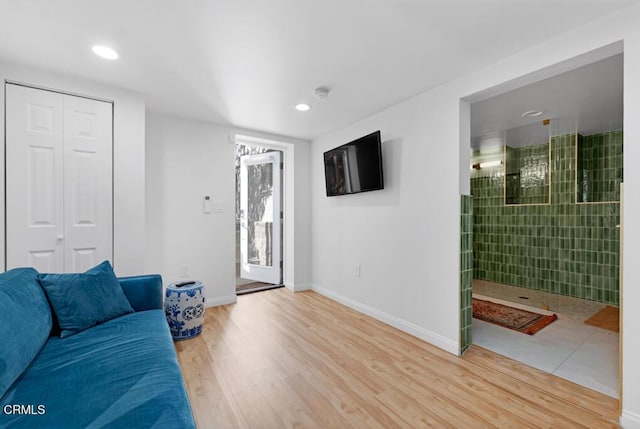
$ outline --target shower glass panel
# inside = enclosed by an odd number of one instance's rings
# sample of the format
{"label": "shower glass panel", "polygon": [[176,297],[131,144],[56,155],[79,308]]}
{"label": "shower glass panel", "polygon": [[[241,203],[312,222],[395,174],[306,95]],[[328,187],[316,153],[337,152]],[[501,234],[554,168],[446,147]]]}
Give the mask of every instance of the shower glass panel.
{"label": "shower glass panel", "polygon": [[550,184],[551,180],[550,169],[550,125],[544,125],[540,122],[519,127],[507,131],[505,151],[504,155],[505,163],[505,197],[504,201],[505,205],[517,205],[550,204]]}

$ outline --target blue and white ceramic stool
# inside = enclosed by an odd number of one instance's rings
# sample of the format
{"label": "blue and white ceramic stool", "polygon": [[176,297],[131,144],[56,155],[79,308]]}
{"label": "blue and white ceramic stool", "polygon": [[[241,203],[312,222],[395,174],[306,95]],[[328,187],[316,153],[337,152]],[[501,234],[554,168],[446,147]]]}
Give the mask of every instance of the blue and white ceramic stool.
{"label": "blue and white ceramic stool", "polygon": [[173,339],[178,340],[188,339],[201,333],[204,320],[205,310],[205,296],[203,290],[203,284],[198,281],[175,282],[168,286],[165,293],[165,302],[164,306],[167,319]]}

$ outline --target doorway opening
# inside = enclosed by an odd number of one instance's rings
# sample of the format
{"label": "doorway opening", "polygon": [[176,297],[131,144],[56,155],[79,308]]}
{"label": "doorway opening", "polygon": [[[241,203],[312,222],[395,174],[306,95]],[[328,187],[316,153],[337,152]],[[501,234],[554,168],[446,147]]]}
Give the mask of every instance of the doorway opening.
{"label": "doorway opening", "polygon": [[594,322],[594,316],[603,312],[618,317],[621,300],[620,256],[623,147],[623,54],[619,52],[545,79],[489,97],[480,97],[470,103],[470,193],[472,197],[473,261],[471,287],[474,299],[494,302],[543,314],[557,313],[558,319],[534,335],[526,335],[477,319],[472,320],[472,342],[483,347],[615,398],[619,398],[619,318],[606,329]]}
{"label": "doorway opening", "polygon": [[283,287],[283,272],[284,262],[283,253],[284,234],[283,161],[284,155],[281,150],[238,139],[235,146],[236,202],[235,212],[236,216],[236,294],[240,295]]}

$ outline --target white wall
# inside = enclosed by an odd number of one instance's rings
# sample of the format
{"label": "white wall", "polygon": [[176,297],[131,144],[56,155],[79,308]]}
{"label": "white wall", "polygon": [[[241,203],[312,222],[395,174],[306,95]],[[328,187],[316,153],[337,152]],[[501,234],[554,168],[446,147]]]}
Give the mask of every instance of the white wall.
{"label": "white wall", "polygon": [[624,46],[624,143],[624,210],[623,279],[622,307],[623,311],[622,329],[623,363],[623,415],[621,421],[625,428],[640,428],[640,337],[638,330],[640,323],[640,266],[637,262],[640,256],[640,172],[636,165],[640,160],[640,89],[640,28],[636,25],[640,20],[640,6],[627,18],[633,21],[637,31],[625,31]]}
{"label": "white wall", "polygon": [[[312,146],[312,280],[314,289],[416,335],[453,353],[457,353],[459,324],[457,320],[459,263],[458,252],[459,197],[457,176],[458,166],[458,131],[459,99],[441,91],[433,91],[393,107],[344,129],[314,140]],[[381,129],[383,149],[384,190],[346,196],[327,198],[325,194],[322,152],[369,133]],[[354,266],[361,265],[361,276],[356,278]]]}
{"label": "white wall", "polygon": [[[295,279],[291,279],[291,287],[309,282],[309,243],[297,238],[309,236],[308,203],[308,190],[306,186],[308,173],[309,142],[262,134],[153,112],[147,112],[147,147],[146,159],[147,195],[147,269],[162,274],[166,284],[181,280],[180,271],[182,265],[189,266],[188,278],[200,280],[205,284],[208,305],[220,305],[236,301],[235,288],[235,145],[229,141],[236,133],[295,144],[295,251]],[[223,213],[203,214],[203,195],[209,195],[213,201],[221,202]]]}
{"label": "white wall", "polygon": [[[640,48],[640,5],[636,4],[615,14],[608,15],[494,65],[426,92],[414,98],[347,127],[314,140],[312,144],[312,282],[315,289],[427,340],[453,353],[458,351],[459,331],[459,191],[468,190],[469,171],[468,166],[469,132],[462,119],[468,120],[467,106],[459,100],[480,93],[487,94],[559,72],[601,52],[571,59],[623,40],[624,44],[625,186],[626,190],[624,213],[626,221],[624,247],[623,346],[623,422],[626,427],[640,427],[640,336],[636,335],[640,320],[640,273],[640,265],[634,262],[640,255],[640,223],[629,219],[640,219],[640,172],[634,165],[640,158]],[[386,190],[351,196],[329,198],[324,196],[322,152],[377,129],[382,131]],[[354,273],[354,263],[363,266],[360,279]]]}
{"label": "white wall", "polygon": [[294,202],[295,208],[294,263],[294,271],[295,275],[293,283],[288,286],[295,291],[300,291],[310,288],[311,284],[311,221],[312,217],[311,204],[311,167],[310,163],[311,157],[311,146],[309,141],[296,143],[295,152],[295,166],[294,175],[295,189]]}
{"label": "white wall", "polygon": [[[114,101],[114,164],[114,267],[117,274],[122,276],[138,274],[144,272],[145,244],[145,177],[144,173],[145,133],[144,123],[145,105],[143,98],[136,93],[92,82],[11,63],[0,62],[0,99],[4,100],[4,82],[8,80],[65,92]],[[0,189],[4,194],[4,151],[0,151]],[[0,135],[4,135],[4,101],[0,106]],[[0,225],[4,225],[4,196],[0,200]],[[4,246],[0,246],[0,267],[4,270]],[[4,243],[4,228],[0,228],[0,243]]]}

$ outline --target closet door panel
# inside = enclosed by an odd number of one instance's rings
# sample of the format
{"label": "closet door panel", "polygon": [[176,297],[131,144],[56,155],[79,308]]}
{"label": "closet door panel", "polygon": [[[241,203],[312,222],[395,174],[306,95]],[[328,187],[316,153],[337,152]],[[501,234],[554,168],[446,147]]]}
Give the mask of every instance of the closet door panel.
{"label": "closet door panel", "polygon": [[82,272],[104,260],[112,260],[112,239],[113,233],[112,210],[112,104],[104,102],[6,83],[6,249],[7,269],[22,266],[31,266],[42,272]]}
{"label": "closet door panel", "polygon": [[66,245],[65,250],[65,260],[66,270],[72,272],[81,272],[104,260],[112,260],[112,105],[108,103],[71,96],[65,96],[64,101],[65,122],[64,131],[65,136],[64,155],[65,171],[64,192]]}
{"label": "closet door panel", "polygon": [[64,242],[63,201],[62,195],[63,181],[63,95],[15,85],[6,85],[6,223],[7,269],[22,266],[32,266],[40,271],[51,272],[60,272],[64,270],[63,255]]}

